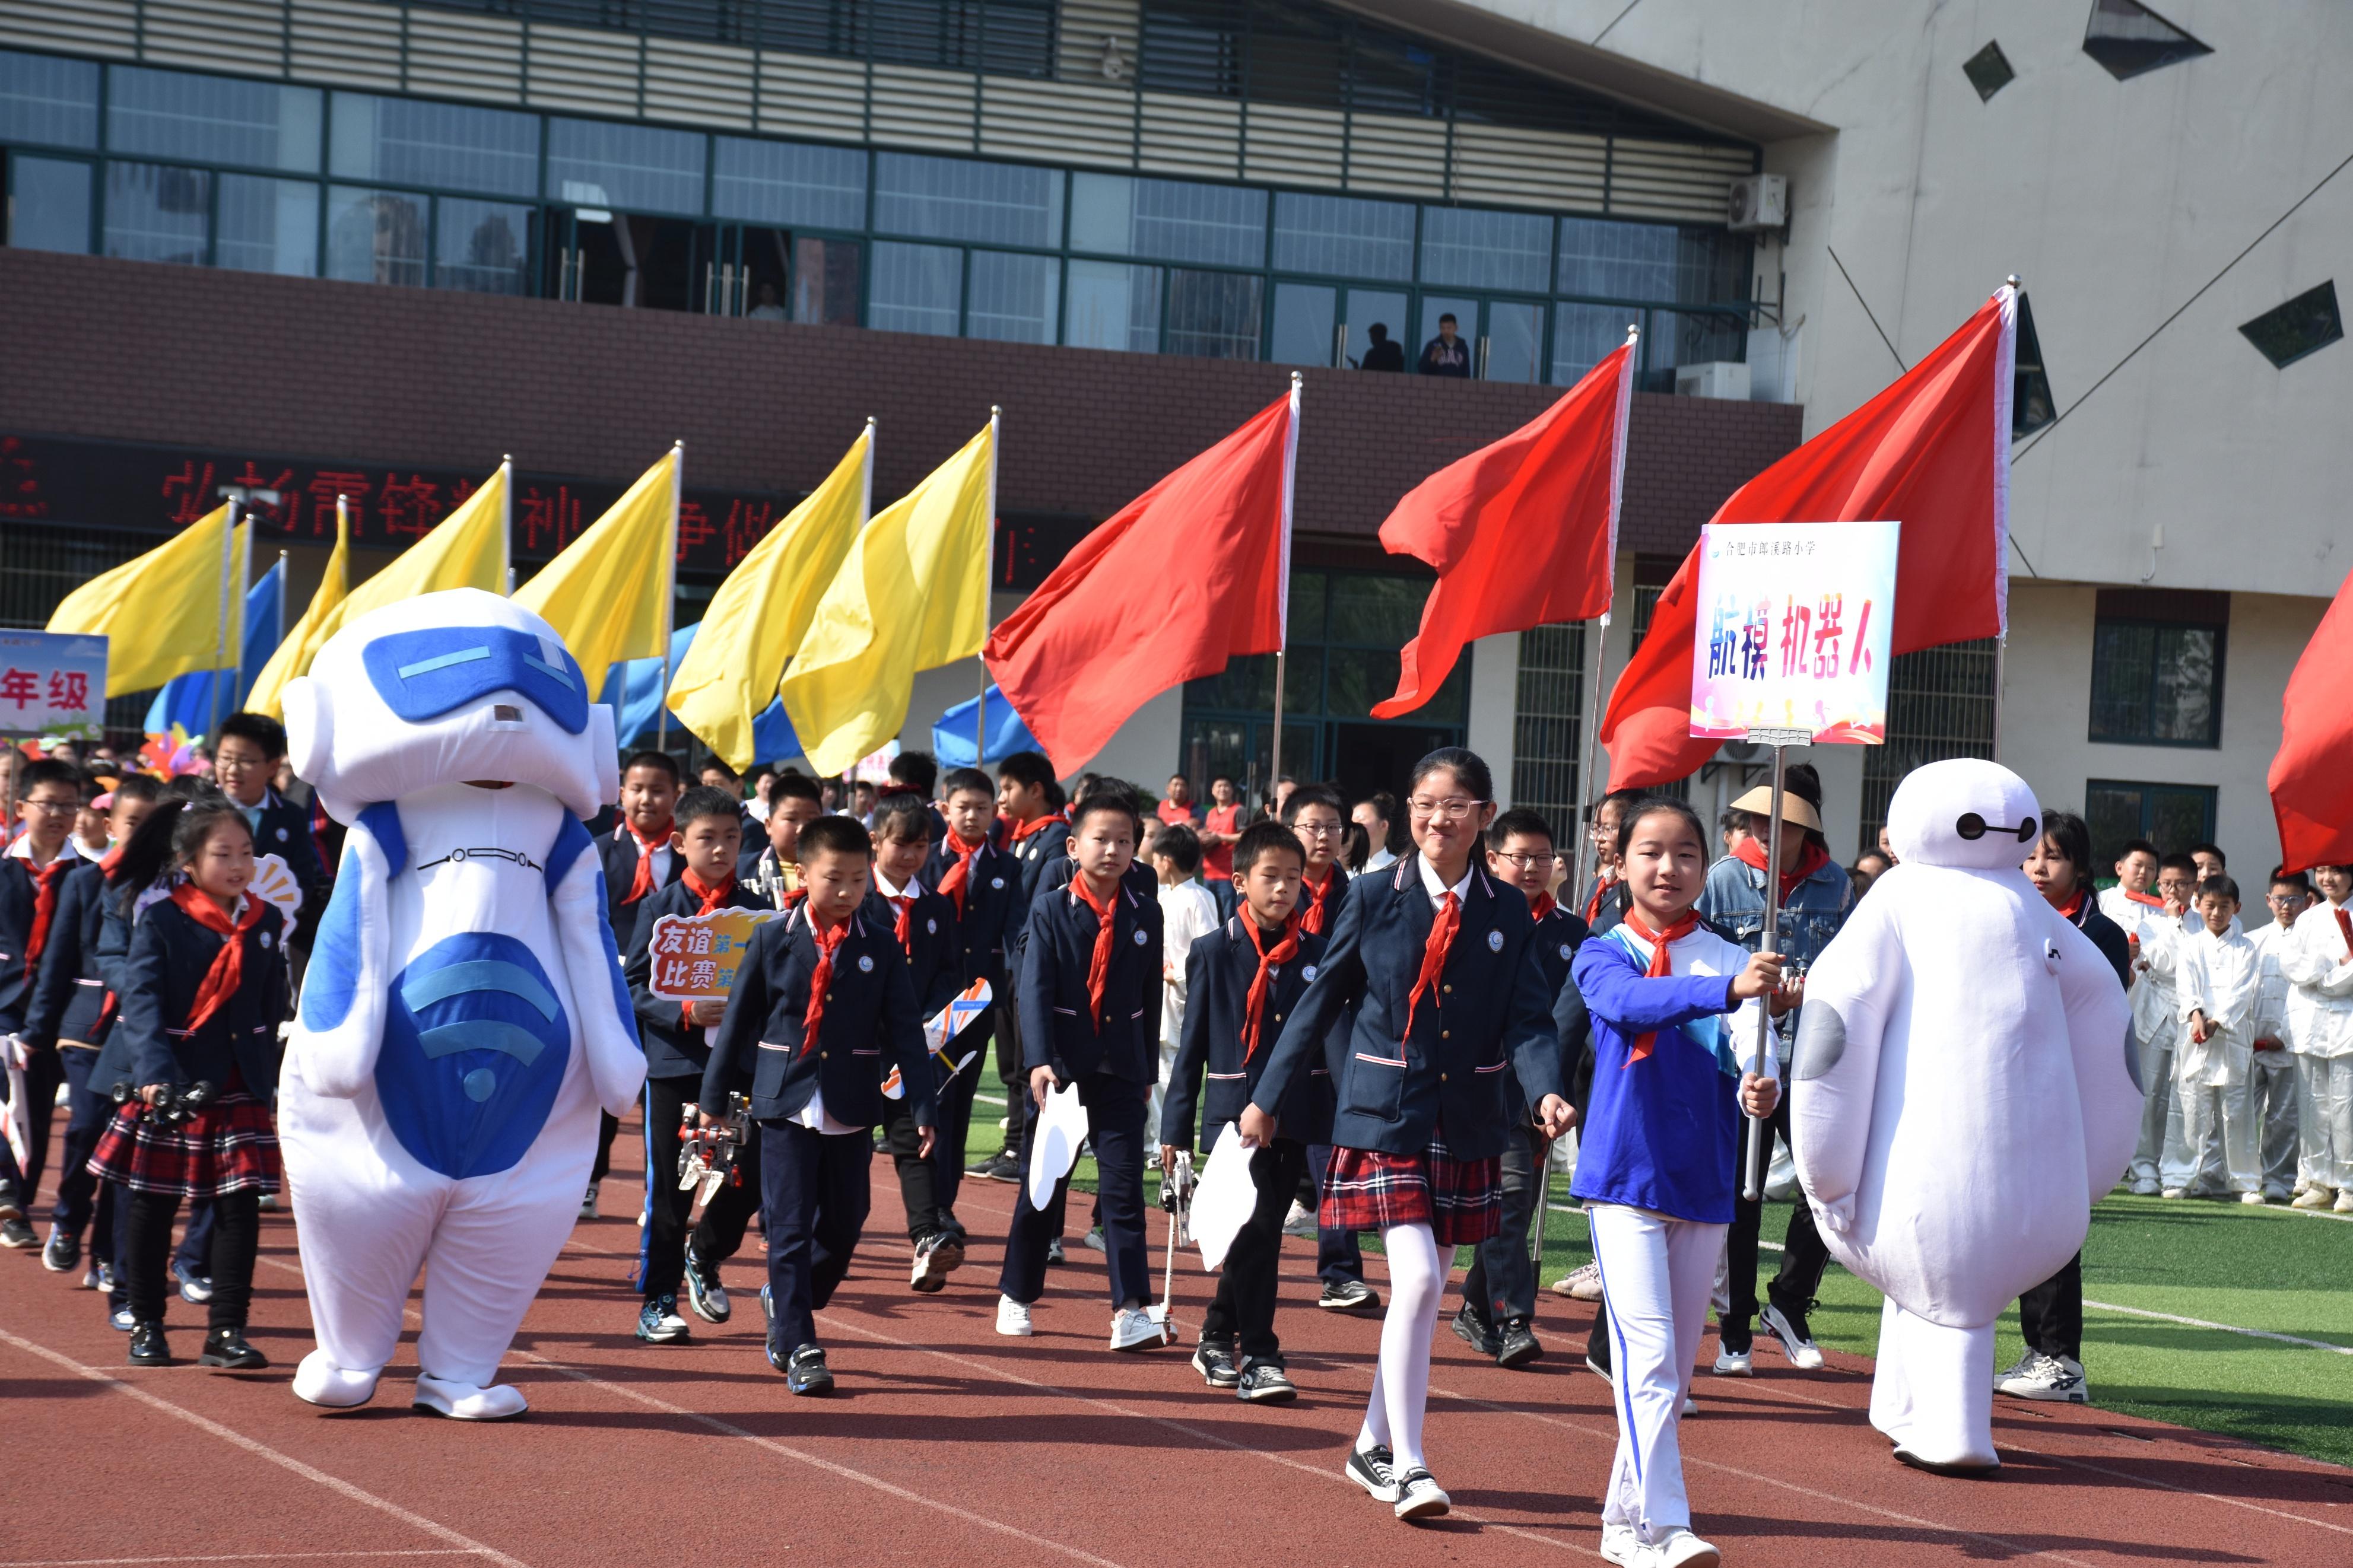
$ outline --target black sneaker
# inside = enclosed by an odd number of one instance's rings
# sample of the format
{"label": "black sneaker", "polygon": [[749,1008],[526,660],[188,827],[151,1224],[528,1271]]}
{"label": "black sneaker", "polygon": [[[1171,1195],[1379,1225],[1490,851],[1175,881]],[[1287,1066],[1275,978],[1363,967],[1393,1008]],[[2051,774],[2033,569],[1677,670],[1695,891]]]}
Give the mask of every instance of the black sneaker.
{"label": "black sneaker", "polygon": [[1410,1521],[1440,1517],[1451,1511],[1451,1499],[1426,1468],[1416,1468],[1398,1476],[1398,1495],[1394,1506],[1395,1516],[1401,1521]]}
{"label": "black sneaker", "polygon": [[721,1281],[717,1266],[699,1259],[690,1245],[685,1253],[684,1281],[691,1308],[696,1314],[712,1324],[725,1324],[732,1314],[732,1306],[726,1290]]}
{"label": "black sneaker", "polygon": [[1204,1378],[1207,1384],[1213,1388],[1233,1388],[1241,1381],[1229,1348],[1205,1340],[1198,1344],[1190,1363]]}
{"label": "black sneaker", "polygon": [[1057,1237],[1050,1242],[1047,1251],[1046,1260],[1048,1264],[1057,1266],[1065,1265],[1067,1261],[1064,1243],[1061,1237]]}
{"label": "black sneaker", "polygon": [[24,1213],[14,1181],[0,1180],[0,1222],[11,1218],[21,1219]]}
{"label": "black sneaker", "polygon": [[1238,1397],[1245,1402],[1262,1403],[1288,1403],[1297,1398],[1297,1390],[1280,1363],[1263,1360],[1253,1360],[1242,1368],[1237,1385]]}
{"label": "black sneaker", "polygon": [[173,1364],[162,1321],[153,1320],[134,1321],[131,1330],[128,1362],[132,1366],[159,1367]]}
{"label": "black sneaker", "polygon": [[1792,1301],[1772,1297],[1759,1313],[1762,1329],[1779,1344],[1791,1367],[1810,1371],[1822,1369],[1826,1358],[1811,1340],[1808,1314],[1815,1304],[1812,1300]]}
{"label": "black sneaker", "polygon": [[1379,1296],[1361,1280],[1343,1279],[1337,1281],[1324,1283],[1316,1304],[1320,1309],[1334,1310],[1369,1310],[1380,1307]]}
{"label": "black sneaker", "polygon": [[1023,1176],[1021,1160],[1007,1149],[967,1169],[966,1173],[974,1178],[1013,1184],[1020,1183]]}
{"label": "black sneaker", "polygon": [[828,1396],[834,1390],[834,1379],[828,1367],[824,1350],[814,1344],[805,1344],[793,1352],[784,1369],[789,1392],[797,1395],[810,1396]]}
{"label": "black sneaker", "polygon": [[1508,1368],[1516,1368],[1532,1363],[1540,1357],[1543,1350],[1527,1319],[1514,1317],[1505,1322],[1496,1336],[1497,1345],[1495,1358],[1500,1365]]}
{"label": "black sneaker", "polygon": [[248,1342],[240,1329],[218,1328],[208,1331],[198,1359],[198,1365],[234,1371],[256,1371],[265,1369],[270,1364],[266,1356]]}
{"label": "black sneaker", "polygon": [[21,1250],[39,1246],[39,1239],[34,1229],[20,1215],[0,1219],[0,1247]]}
{"label": "black sneaker", "polygon": [[1352,1450],[1344,1468],[1344,1475],[1366,1490],[1377,1502],[1393,1505],[1400,1495],[1391,1450],[1385,1446],[1377,1445],[1369,1448]]}
{"label": "black sneaker", "polygon": [[635,1331],[637,1337],[643,1342],[653,1344],[688,1343],[691,1337],[691,1327],[679,1313],[676,1295],[670,1292],[644,1300]]}
{"label": "black sneaker", "polygon": [[947,1282],[948,1270],[942,1262],[944,1235],[934,1234],[923,1237],[914,1246],[910,1284],[914,1292],[929,1294],[942,1291]]}
{"label": "black sneaker", "polygon": [[1482,1355],[1495,1357],[1500,1354],[1501,1342],[1497,1334],[1477,1316],[1470,1304],[1465,1303],[1454,1317],[1451,1325],[1453,1332]]}
{"label": "black sneaker", "polygon": [[69,1273],[80,1262],[81,1246],[79,1237],[66,1231],[60,1226],[53,1226],[52,1233],[42,1253],[42,1265],[48,1272]]}

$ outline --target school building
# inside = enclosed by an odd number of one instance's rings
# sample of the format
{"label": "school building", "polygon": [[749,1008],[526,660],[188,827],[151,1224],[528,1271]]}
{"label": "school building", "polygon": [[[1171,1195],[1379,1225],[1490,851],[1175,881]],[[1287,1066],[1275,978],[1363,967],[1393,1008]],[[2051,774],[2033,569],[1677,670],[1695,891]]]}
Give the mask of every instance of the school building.
{"label": "school building", "polygon": [[[1388,507],[1426,473],[1530,418],[1639,323],[1643,330],[1604,690],[1697,528],[1738,483],[1874,393],[2014,272],[2025,279],[2035,335],[2021,340],[2010,640],[1898,659],[1890,745],[1819,749],[1839,854],[1870,837],[1900,772],[1928,757],[1994,751],[2109,838],[2217,837],[2246,866],[2273,855],[2263,784],[2284,677],[2338,579],[2345,392],[2330,259],[2353,232],[2345,193],[2326,185],[2168,324],[2166,319],[2329,171],[2353,114],[2321,76],[2353,19],[2175,2],[1995,0],[1920,19],[1883,5],[1375,0],[0,0],[0,141],[8,199],[0,261],[0,624],[37,625],[66,589],[236,493],[307,595],[345,493],[370,563],[389,559],[511,451],[520,572],[555,552],[675,438],[687,451],[677,619],[691,622],[724,571],[878,419],[878,504],[913,483],[1003,406],[996,612],[1007,613],[1092,525],[1305,375],[1281,769],[1369,791],[1436,742],[1478,747],[1514,801],[1569,815],[1596,673],[1586,627],[1485,640],[1423,711],[1374,722],[1430,579],[1377,547]],[[1274,734],[1271,658],[1147,702],[1096,764],[1155,788],[1170,771],[1266,774]],[[919,676],[906,744],[981,683],[974,664]],[[1740,788],[1755,760],[1729,752],[1685,786],[1705,806]],[[1154,584],[1134,584],[1136,636],[1152,635]]]}

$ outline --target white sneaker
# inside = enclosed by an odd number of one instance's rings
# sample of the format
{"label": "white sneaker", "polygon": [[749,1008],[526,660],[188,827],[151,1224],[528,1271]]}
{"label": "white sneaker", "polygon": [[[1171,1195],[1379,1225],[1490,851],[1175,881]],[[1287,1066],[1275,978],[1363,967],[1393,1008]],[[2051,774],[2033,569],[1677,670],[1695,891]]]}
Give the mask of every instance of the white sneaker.
{"label": "white sneaker", "polygon": [[1753,1374],[1752,1353],[1749,1350],[1736,1352],[1722,1348],[1715,1360],[1712,1370],[1715,1375],[1746,1377]]}
{"label": "white sneaker", "polygon": [[1607,1524],[1602,1525],[1599,1553],[1605,1561],[1629,1568],[1640,1561],[1644,1549],[1638,1531],[1631,1524]]}
{"label": "white sneaker", "polygon": [[598,1186],[593,1183],[587,1185],[584,1198],[580,1206],[578,1217],[585,1220],[592,1220],[598,1217]]}
{"label": "white sneaker", "polygon": [[1082,1239],[1082,1244],[1087,1249],[1099,1253],[1106,1253],[1107,1244],[1103,1229],[1099,1226],[1090,1228]]}
{"label": "white sneaker", "polygon": [[1416,1468],[1398,1477],[1398,1495],[1394,1506],[1395,1516],[1401,1521],[1415,1521],[1443,1516],[1451,1510],[1451,1499],[1427,1469]]}
{"label": "white sneaker", "polygon": [[1121,1308],[1114,1312],[1111,1328],[1109,1348],[1115,1352],[1132,1352],[1164,1343],[1163,1329],[1142,1309]]}
{"label": "white sneaker", "polygon": [[2160,1196],[2167,1200],[2181,1200],[2188,1196],[2187,1189],[2182,1187],[2168,1187],[2161,1189]]}
{"label": "white sneaker", "polygon": [[1555,1293],[1570,1299],[1588,1301],[1599,1301],[1603,1295],[1601,1276],[1597,1263],[1589,1261],[1554,1283],[1551,1289]]}
{"label": "white sneaker", "polygon": [[522,1394],[512,1385],[499,1384],[485,1387],[437,1378],[419,1373],[411,1405],[453,1419],[489,1422],[508,1420],[524,1413],[528,1405]]}
{"label": "white sneaker", "polygon": [[2084,1367],[2073,1359],[2035,1353],[1996,1382],[1996,1391],[2013,1397],[2037,1401],[2087,1404],[2088,1391]]}
{"label": "white sneaker", "polygon": [[1697,1416],[1699,1413],[1699,1407],[1694,1400],[1686,1394],[1683,1402],[1679,1414],[1679,1418],[1690,1418]]}
{"label": "white sneaker", "polygon": [[1649,1562],[1660,1568],[1716,1568],[1723,1559],[1717,1548],[1685,1529],[1675,1529],[1662,1541],[1651,1545]]}
{"label": "white sneaker", "polygon": [[997,1334],[1014,1337],[1028,1337],[1034,1334],[1030,1308],[1008,1296],[1000,1296],[995,1327]]}
{"label": "white sneaker", "polygon": [[2240,1194],[2239,1202],[2243,1205],[2260,1206],[2264,1205],[2268,1201],[2265,1194],[2260,1191],[2247,1191]]}
{"label": "white sneaker", "polygon": [[2335,1202],[2332,1206],[2333,1212],[2340,1214],[2353,1214],[2353,1188],[2346,1188],[2338,1190]]}
{"label": "white sneaker", "polygon": [[1282,1229],[1285,1237],[1311,1238],[1319,1235],[1316,1212],[1294,1199],[1287,1212]]}
{"label": "white sneaker", "polygon": [[2316,1184],[2306,1188],[2293,1201],[2290,1206],[2296,1209],[2311,1211],[2325,1210],[2329,1207],[2332,1196],[2330,1189]]}

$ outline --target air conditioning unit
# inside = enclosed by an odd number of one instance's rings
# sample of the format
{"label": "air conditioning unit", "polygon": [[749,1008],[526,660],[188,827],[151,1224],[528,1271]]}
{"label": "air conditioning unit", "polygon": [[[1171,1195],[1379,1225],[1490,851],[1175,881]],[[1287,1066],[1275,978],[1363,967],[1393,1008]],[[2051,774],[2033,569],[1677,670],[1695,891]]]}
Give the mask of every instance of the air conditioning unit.
{"label": "air conditioning unit", "polygon": [[1783,174],[1757,174],[1734,180],[1729,186],[1726,226],[1736,233],[1779,229],[1788,226],[1788,180]]}
{"label": "air conditioning unit", "polygon": [[1674,391],[1677,395],[1746,401],[1751,396],[1750,367],[1746,363],[1715,361],[1676,366],[1674,379]]}

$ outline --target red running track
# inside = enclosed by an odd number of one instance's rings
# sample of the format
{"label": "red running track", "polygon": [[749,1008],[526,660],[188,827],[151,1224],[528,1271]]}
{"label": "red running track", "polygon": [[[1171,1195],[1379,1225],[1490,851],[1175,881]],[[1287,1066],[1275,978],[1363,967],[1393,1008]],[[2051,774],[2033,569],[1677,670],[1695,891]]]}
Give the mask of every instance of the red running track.
{"label": "red running track", "polygon": [[[1013,1188],[968,1183],[958,1209],[976,1235],[971,1259],[941,1296],[911,1294],[892,1166],[876,1160],[874,1215],[849,1279],[820,1321],[840,1390],[832,1401],[793,1400],[760,1354],[758,1236],[724,1272],[738,1312],[687,1346],[649,1348],[633,1339],[633,1217],[583,1223],[543,1290],[507,1364],[533,1407],[519,1423],[479,1427],[420,1417],[406,1408],[407,1343],[370,1408],[328,1415],[295,1401],[285,1380],[311,1342],[290,1217],[266,1215],[252,1336],[277,1364],[248,1377],[195,1369],[202,1310],[173,1301],[174,1369],[132,1370],[97,1298],[25,1254],[0,1255],[0,1399],[11,1436],[0,1564],[323,1563],[359,1567],[471,1558],[533,1567],[680,1563],[1133,1568],[1239,1563],[1543,1564],[1598,1560],[1597,1500],[1616,1437],[1607,1387],[1580,1366],[1590,1308],[1543,1297],[1544,1361],[1515,1373],[1482,1361],[1440,1326],[1426,1447],[1457,1511],[1430,1527],[1401,1526],[1338,1474],[1370,1383],[1378,1324],[1317,1311],[1307,1245],[1287,1244],[1280,1328],[1301,1401],[1258,1408],[1206,1389],[1178,1351],[1110,1354],[1101,1258],[1077,1247],[1038,1310],[1035,1339],[994,1335],[995,1273]],[[1835,1355],[1826,1373],[1791,1373],[1766,1348],[1754,1381],[1697,1379],[1702,1415],[1683,1427],[1695,1525],[1737,1564],[1920,1564],[2028,1560],[2092,1568],[2180,1564],[2353,1564],[2353,1473],[2211,1436],[2084,1409],[1999,1403],[2000,1477],[1971,1482],[1902,1468],[1867,1423],[1868,1362]],[[1212,1283],[1180,1254],[1177,1318],[1197,1327]],[[616,1170],[607,1206],[626,1207],[634,1173]]]}

